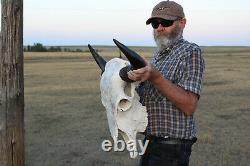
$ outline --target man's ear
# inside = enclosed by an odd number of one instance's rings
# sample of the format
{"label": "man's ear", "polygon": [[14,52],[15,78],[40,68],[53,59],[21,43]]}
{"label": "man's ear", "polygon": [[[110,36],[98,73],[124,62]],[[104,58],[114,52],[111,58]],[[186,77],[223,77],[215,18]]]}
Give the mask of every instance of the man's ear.
{"label": "man's ear", "polygon": [[185,18],[181,18],[183,19],[179,20],[179,24],[182,29],[184,29],[186,24],[186,19]]}

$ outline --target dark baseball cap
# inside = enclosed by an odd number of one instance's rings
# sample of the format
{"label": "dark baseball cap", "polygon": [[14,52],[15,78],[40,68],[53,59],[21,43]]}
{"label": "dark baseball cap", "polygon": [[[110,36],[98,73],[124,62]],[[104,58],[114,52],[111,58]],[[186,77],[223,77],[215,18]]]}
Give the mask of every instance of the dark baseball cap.
{"label": "dark baseball cap", "polygon": [[147,25],[151,23],[153,19],[160,18],[167,20],[175,20],[179,18],[184,18],[185,16],[182,6],[177,3],[173,1],[162,1],[154,7],[152,12],[151,16],[146,22]]}

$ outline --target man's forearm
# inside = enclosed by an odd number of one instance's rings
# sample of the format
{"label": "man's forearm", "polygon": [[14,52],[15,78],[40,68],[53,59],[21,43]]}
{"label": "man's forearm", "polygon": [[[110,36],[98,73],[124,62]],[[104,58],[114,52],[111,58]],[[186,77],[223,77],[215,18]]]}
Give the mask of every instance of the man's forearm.
{"label": "man's forearm", "polygon": [[178,108],[183,112],[188,115],[191,115],[196,110],[198,98],[197,95],[191,92],[185,90],[181,87],[178,86],[174,84],[170,81],[164,78],[162,74],[158,71],[156,70],[151,71],[153,72],[149,81],[151,81],[154,86]]}

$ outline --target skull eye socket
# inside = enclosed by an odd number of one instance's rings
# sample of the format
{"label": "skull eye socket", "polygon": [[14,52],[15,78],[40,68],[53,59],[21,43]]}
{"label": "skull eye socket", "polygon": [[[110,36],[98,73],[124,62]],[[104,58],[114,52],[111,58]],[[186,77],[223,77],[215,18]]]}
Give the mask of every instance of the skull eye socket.
{"label": "skull eye socket", "polygon": [[131,106],[131,102],[127,99],[121,99],[118,104],[118,107],[120,111],[124,111],[128,110]]}
{"label": "skull eye socket", "polygon": [[130,108],[132,104],[130,100],[126,98],[134,96],[132,89],[132,84],[130,83],[125,83],[124,90],[124,92],[126,96],[119,101],[118,105],[118,109],[121,111],[126,111]]}

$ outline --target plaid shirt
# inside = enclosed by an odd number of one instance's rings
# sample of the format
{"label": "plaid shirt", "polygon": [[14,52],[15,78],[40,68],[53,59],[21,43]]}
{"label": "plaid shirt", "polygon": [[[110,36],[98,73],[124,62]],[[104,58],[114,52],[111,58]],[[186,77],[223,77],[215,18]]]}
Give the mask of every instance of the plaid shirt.
{"label": "plaid shirt", "polygon": [[[186,90],[194,93],[200,96],[202,87],[203,72],[205,66],[203,58],[201,55],[201,49],[195,43],[190,43],[182,38],[174,43],[172,47],[163,50],[155,53],[152,59],[151,58],[151,63],[165,78],[169,80],[174,84],[181,87]],[[167,136],[172,138],[189,139],[196,137],[196,128],[194,116],[193,114],[188,116],[186,115],[175,106],[152,85],[150,81],[145,81],[140,84],[137,90],[141,98],[141,103],[146,106],[148,114],[148,125],[146,131],[146,135],[151,135],[161,137]]]}

